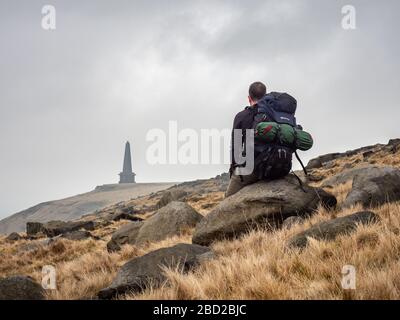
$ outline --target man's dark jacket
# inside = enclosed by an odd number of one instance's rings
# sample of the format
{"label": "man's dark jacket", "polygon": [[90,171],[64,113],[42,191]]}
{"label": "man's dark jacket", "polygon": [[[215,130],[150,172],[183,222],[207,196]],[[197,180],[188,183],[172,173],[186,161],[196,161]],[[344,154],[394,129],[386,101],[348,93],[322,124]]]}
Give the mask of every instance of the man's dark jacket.
{"label": "man's dark jacket", "polygon": [[[254,118],[257,112],[257,106],[249,106],[244,109],[244,110],[240,112],[236,115],[234,120],[232,133],[231,144],[231,165],[230,172],[232,173],[234,169],[235,163],[236,165],[234,158],[234,145],[233,141],[234,135],[234,129],[238,129],[242,130],[242,145],[244,145],[246,137],[246,129],[252,129],[253,124],[254,122]],[[244,146],[242,150],[245,150]]]}

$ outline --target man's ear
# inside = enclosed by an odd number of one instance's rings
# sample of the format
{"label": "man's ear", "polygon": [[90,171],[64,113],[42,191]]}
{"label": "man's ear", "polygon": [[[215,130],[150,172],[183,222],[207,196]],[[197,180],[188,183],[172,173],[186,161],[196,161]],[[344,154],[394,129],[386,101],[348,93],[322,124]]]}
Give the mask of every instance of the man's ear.
{"label": "man's ear", "polygon": [[248,98],[250,106],[252,106],[256,104],[256,100],[255,102],[249,95]]}

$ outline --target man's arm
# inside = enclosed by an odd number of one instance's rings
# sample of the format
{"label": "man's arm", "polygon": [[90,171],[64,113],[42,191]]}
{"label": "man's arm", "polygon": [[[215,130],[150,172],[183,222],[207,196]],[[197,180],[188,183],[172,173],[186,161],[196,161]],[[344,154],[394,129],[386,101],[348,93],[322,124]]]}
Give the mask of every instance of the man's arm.
{"label": "man's arm", "polygon": [[233,124],[232,134],[231,135],[231,164],[229,172],[232,177],[232,173],[233,174],[236,163],[235,164],[234,154],[235,150],[234,149],[234,133],[235,129],[242,129],[241,122],[240,113],[238,113],[235,117]]}

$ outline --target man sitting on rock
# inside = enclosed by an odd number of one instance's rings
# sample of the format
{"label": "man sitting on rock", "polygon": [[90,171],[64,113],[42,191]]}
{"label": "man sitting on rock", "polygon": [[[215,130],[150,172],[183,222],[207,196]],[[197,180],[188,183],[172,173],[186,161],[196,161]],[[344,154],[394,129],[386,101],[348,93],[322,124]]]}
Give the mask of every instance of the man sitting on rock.
{"label": "man sitting on rock", "polygon": [[[294,116],[298,102],[292,97],[285,93],[270,92],[268,95],[266,86],[260,82],[255,82],[249,86],[248,100],[250,105],[236,115],[233,125],[231,149],[231,157],[232,161],[230,171],[231,179],[227,190],[225,196],[228,197],[236,193],[244,187],[260,180],[267,180],[278,179],[288,175],[292,167],[292,155],[295,149],[284,145],[281,141],[280,137],[271,142],[267,143],[256,135],[261,131],[257,125],[261,123],[267,125],[262,129],[261,134],[267,134],[273,127],[270,123],[278,127],[278,133],[281,129],[282,124],[286,124],[290,128],[302,128],[296,125],[296,120]],[[251,174],[244,174],[238,173],[238,168],[246,166],[246,163],[239,165],[235,159],[235,130],[240,130],[241,141],[236,146],[241,146],[241,152],[246,159],[253,155],[246,155],[244,150],[251,150],[254,155],[254,169]],[[254,130],[256,127],[253,148],[246,149],[246,130]]]}

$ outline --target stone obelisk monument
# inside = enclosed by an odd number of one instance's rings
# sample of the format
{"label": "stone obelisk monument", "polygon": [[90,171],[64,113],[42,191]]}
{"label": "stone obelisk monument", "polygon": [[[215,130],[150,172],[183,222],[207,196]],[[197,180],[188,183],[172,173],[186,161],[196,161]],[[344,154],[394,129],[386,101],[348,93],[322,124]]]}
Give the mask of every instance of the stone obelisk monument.
{"label": "stone obelisk monument", "polygon": [[127,183],[135,183],[135,173],[133,173],[132,168],[131,156],[130,145],[129,141],[127,141],[125,147],[125,152],[123,166],[123,171],[119,174],[120,178],[119,184]]}

